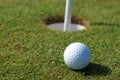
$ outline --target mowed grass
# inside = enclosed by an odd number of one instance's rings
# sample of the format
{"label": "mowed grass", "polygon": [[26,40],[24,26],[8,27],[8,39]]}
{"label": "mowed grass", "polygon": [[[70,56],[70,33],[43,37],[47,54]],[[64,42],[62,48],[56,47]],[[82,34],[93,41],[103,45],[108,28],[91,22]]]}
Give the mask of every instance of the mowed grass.
{"label": "mowed grass", "polygon": [[[91,24],[88,29],[84,31],[68,32],[62,32],[58,31],[50,30],[46,27],[48,26],[44,24],[43,20],[50,16],[59,15],[63,16],[64,15],[65,5],[65,0],[34,0],[36,1],[30,0],[0,0],[0,80],[120,80],[120,8],[119,10],[120,4],[120,0],[73,0],[73,10],[72,14],[73,16],[77,16],[85,19],[91,22]],[[68,68],[65,64],[63,58],[64,51],[67,46],[71,43],[73,43],[74,42],[81,42],[85,44],[90,48],[92,56],[91,59],[89,66],[83,70],[75,71]]]}

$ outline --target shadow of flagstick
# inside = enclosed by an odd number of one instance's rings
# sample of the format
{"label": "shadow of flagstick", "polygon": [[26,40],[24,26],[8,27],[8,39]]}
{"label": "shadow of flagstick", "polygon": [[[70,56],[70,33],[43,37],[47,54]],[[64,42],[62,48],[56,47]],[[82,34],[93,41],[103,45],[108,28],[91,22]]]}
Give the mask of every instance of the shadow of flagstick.
{"label": "shadow of flagstick", "polygon": [[92,23],[89,25],[100,25],[112,27],[113,26],[120,27],[120,24],[114,24],[110,23],[98,22],[99,23],[95,22],[97,23]]}

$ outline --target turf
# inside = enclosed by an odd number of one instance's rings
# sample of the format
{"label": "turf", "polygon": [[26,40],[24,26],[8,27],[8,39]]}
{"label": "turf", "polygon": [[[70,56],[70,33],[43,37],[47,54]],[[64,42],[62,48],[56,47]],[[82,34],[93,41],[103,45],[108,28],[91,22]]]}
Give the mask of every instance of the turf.
{"label": "turf", "polygon": [[[0,80],[120,80],[120,24],[120,12],[119,8],[120,0],[73,0],[73,8],[72,15],[75,16],[81,17],[91,22],[91,24],[88,29],[84,31],[66,32],[62,32],[48,29],[46,24],[45,26],[43,20],[50,16],[59,15],[64,15],[65,5],[65,0],[24,0],[25,1],[19,0],[0,0]],[[90,48],[92,55],[91,61],[88,67],[83,70],[75,71],[68,68],[65,64],[63,58],[63,54],[65,49],[69,44],[75,42],[80,42],[84,43]]]}

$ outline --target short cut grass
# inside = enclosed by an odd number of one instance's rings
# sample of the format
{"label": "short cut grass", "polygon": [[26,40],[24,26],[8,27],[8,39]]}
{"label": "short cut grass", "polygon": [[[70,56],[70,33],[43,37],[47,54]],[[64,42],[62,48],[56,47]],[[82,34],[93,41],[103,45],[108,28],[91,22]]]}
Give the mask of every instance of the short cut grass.
{"label": "short cut grass", "polygon": [[[120,80],[120,24],[120,8],[119,10],[120,4],[120,0],[73,0],[73,3],[72,16],[77,16],[87,20],[90,21],[91,24],[88,29],[84,31],[66,32],[62,32],[48,29],[46,24],[42,21],[46,19],[46,18],[50,16],[59,15],[64,16],[65,4],[65,0],[10,0],[0,0],[0,80]],[[63,54],[65,49],[69,44],[74,42],[81,42],[85,44],[90,48],[92,55],[91,61],[89,65],[86,69],[78,71],[74,71],[68,68],[65,64],[63,58]]]}

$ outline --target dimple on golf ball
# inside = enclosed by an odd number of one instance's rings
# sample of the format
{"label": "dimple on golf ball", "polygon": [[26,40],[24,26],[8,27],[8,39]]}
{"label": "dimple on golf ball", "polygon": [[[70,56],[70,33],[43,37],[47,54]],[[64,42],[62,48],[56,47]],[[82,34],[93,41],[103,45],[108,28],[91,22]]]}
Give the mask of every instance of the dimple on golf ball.
{"label": "dimple on golf ball", "polygon": [[72,69],[75,70],[79,70],[84,68],[88,66],[89,63],[91,58],[91,54],[89,49],[85,44],[77,42],[73,43],[71,43],[71,44],[67,46],[64,52],[64,60],[67,66]]}

